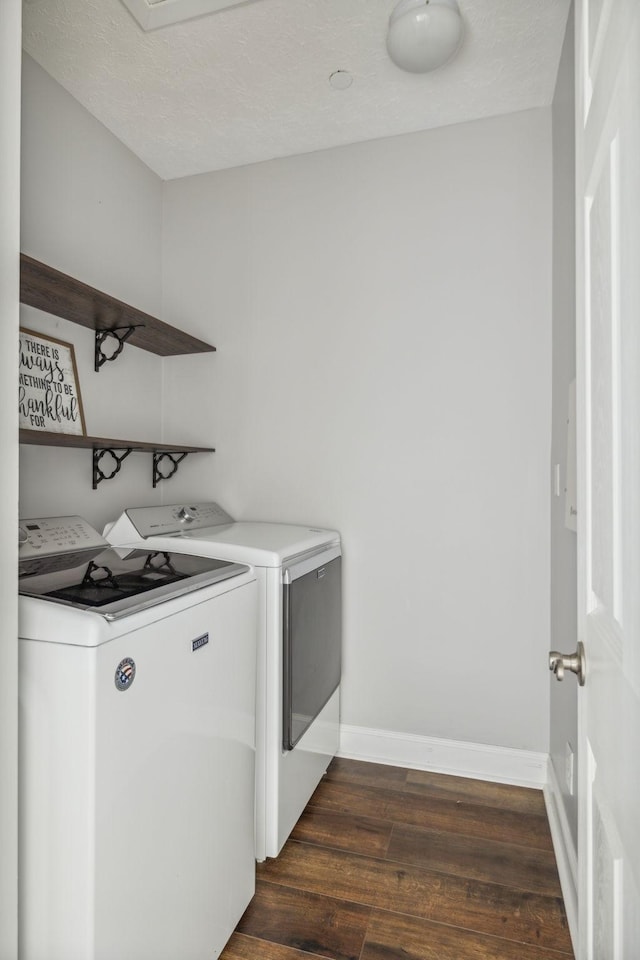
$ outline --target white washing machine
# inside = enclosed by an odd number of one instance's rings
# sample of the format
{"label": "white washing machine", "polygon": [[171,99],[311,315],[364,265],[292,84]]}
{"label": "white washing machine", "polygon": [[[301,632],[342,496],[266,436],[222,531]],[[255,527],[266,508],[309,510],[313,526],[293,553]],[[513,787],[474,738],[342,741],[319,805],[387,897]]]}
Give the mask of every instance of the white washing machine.
{"label": "white washing machine", "polygon": [[219,955],[253,894],[255,883],[254,821],[256,577],[247,565],[152,549],[116,552],[80,516],[21,520],[19,603],[20,703],[19,958],[23,960],[209,960]]}
{"label": "white washing machine", "polygon": [[172,549],[178,540],[180,550],[251,564],[257,573],[259,593],[256,731],[256,859],[277,856],[338,748],[341,663],[341,542],[337,531],[269,522],[237,522],[215,502],[190,505],[130,508],[104,530],[105,537],[114,545],[138,546],[142,543],[160,549]]}

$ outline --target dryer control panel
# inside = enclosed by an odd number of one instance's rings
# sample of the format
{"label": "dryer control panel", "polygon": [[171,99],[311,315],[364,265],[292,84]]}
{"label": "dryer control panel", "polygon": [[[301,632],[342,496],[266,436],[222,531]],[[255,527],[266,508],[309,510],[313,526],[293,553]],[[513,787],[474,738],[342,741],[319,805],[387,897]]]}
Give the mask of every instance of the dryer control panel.
{"label": "dryer control panel", "polygon": [[181,504],[134,508],[128,508],[124,513],[140,537],[165,536],[191,530],[235,523],[233,518],[215,502],[192,504]]}

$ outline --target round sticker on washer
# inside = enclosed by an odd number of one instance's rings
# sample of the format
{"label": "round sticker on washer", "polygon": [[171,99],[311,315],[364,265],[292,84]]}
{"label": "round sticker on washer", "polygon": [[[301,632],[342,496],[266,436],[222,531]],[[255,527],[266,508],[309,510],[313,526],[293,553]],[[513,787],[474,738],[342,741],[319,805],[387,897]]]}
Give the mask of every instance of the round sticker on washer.
{"label": "round sticker on washer", "polygon": [[129,689],[133,682],[136,674],[136,666],[134,660],[130,658],[124,658],[118,665],[116,669],[114,679],[116,688],[120,691],[125,691]]}

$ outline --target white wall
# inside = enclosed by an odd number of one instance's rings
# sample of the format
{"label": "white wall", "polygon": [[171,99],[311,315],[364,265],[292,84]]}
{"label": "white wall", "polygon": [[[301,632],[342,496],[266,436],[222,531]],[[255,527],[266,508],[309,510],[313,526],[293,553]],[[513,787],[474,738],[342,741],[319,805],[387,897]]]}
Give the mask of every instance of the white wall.
{"label": "white wall", "polygon": [[[553,400],[551,464],[560,464],[562,496],[552,498],[551,509],[551,647],[568,653],[574,651],[577,644],[577,607],[576,534],[566,528],[564,521],[567,447],[567,410],[569,385],[576,375],[575,284],[575,183],[573,13],[568,22],[553,104]],[[578,784],[577,769],[577,684],[572,676],[559,683],[552,676],[550,680],[551,692],[550,751],[575,852],[577,848],[577,795],[569,792],[565,775],[566,746],[570,743],[575,755],[574,784]]]}
{"label": "white wall", "polygon": [[4,533],[0,555],[0,608],[2,612],[2,628],[0,636],[0,960],[13,960],[17,955],[17,828],[18,818],[17,785],[18,704],[17,695],[18,666],[17,617],[18,426],[15,398],[19,313],[19,237],[21,0],[4,0],[0,5],[0,190],[0,383],[0,440],[2,451],[2,496],[0,500],[0,521]]}
{"label": "white wall", "polygon": [[187,459],[176,478],[152,492],[149,457],[131,455],[118,478],[93,491],[89,452],[22,447],[20,496],[22,515],[79,512],[99,527],[127,504],[216,496],[236,515],[309,522],[339,527],[345,542],[345,670],[343,718],[347,724],[543,751],[548,743],[549,550],[548,463],[550,403],[550,114],[542,110],[324,152],[165,184],[164,225],[160,181],[29,59],[24,72],[23,251],[155,314],[160,307],[162,233],[163,317],[218,345],[219,354],[162,360],[133,348],[97,375],[92,370],[93,338],[79,327],[24,308],[22,324],[74,343],[89,434],[212,444],[219,452]]}
{"label": "white wall", "polygon": [[164,190],[164,311],[220,348],[214,362],[186,357],[167,366],[164,416],[167,440],[186,438],[218,447],[195,474],[177,476],[167,497],[211,496],[239,517],[290,520],[337,527],[343,534],[345,556],[345,631],[343,719],[348,724],[546,752],[548,744],[549,540],[548,464],[551,384],[550,253],[551,221],[550,111],[539,110],[170,182]]}
{"label": "white wall", "polygon": [[[22,251],[154,315],[160,310],[161,279],[162,182],[28,57],[24,59],[23,78],[22,197]],[[126,347],[123,354],[96,374],[93,369],[93,332],[29,307],[21,307],[21,325],[74,344],[88,435],[150,441],[161,440],[162,359],[134,347]],[[152,490],[150,456],[132,453],[116,479],[102,483],[95,492],[91,487],[91,451],[22,446],[20,464],[20,510],[22,517],[77,513],[99,527],[131,502],[156,502],[161,492]]]}

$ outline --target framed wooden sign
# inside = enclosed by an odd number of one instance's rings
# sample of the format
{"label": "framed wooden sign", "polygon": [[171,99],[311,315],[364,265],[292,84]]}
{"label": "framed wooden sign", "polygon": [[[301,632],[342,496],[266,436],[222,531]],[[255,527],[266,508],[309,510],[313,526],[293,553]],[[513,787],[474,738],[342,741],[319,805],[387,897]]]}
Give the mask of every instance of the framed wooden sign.
{"label": "framed wooden sign", "polygon": [[32,430],[86,436],[86,430],[73,345],[26,329],[20,328],[19,400],[19,427]]}

